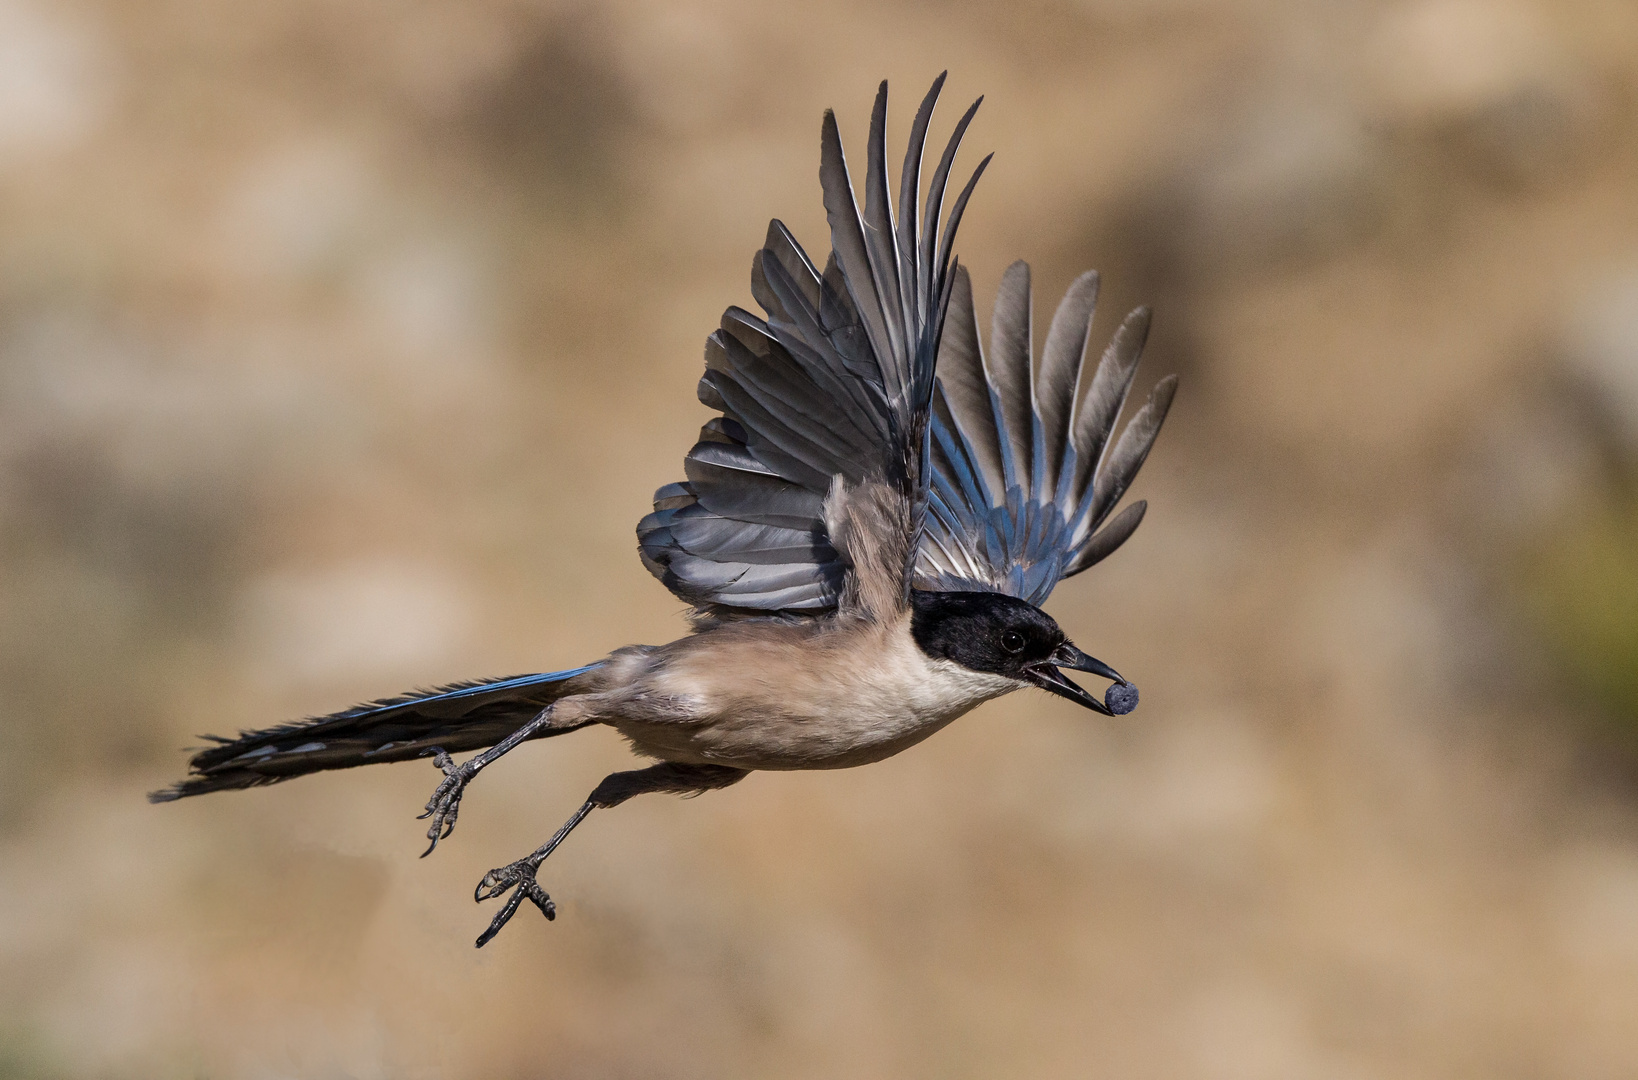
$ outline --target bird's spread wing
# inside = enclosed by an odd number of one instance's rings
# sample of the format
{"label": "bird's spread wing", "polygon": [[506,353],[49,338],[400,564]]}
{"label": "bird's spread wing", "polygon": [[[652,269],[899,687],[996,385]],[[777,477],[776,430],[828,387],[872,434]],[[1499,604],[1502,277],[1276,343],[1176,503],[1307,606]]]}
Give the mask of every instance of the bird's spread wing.
{"label": "bird's spread wing", "polygon": [[1005,273],[996,299],[988,356],[980,346],[970,282],[963,267],[956,270],[938,361],[938,376],[932,404],[930,502],[916,564],[916,587],[935,590],[994,589],[1040,605],[1060,579],[1082,571],[1108,555],[1129,537],[1144,516],[1145,502],[1135,502],[1108,520],[1149,452],[1175,393],[1176,377],[1163,378],[1116,439],[1114,428],[1130,390],[1149,325],[1148,309],[1138,308],[1123,321],[1094,371],[1084,360],[1099,283],[1095,271],[1082,275],[1070,288],[1052,320],[1038,370],[1032,363],[1031,296],[1029,266],[1019,261]]}
{"label": "bird's spread wing", "polygon": [[[835,476],[851,483],[884,482],[904,499],[909,554],[925,513],[929,478],[927,427],[938,347],[953,276],[951,247],[962,213],[987,157],[944,216],[944,197],[953,159],[978,102],[961,117],[929,182],[925,207],[918,209],[923,145],[943,79],[941,75],[919,106],[901,173],[896,216],[890,199],[884,136],[888,85],[877,94],[870,127],[862,211],[855,199],[834,116],[827,110],[822,130],[821,178],[833,250],[822,272],[777,219],[753,262],[752,291],[766,318],[730,307],[707,344],[699,400],[722,414],[707,423],[685,460],[686,481],[662,487],[637,531],[643,563],[679,597],[710,612],[819,612],[835,608],[844,593],[848,567],[827,532],[824,503]],[[901,576],[907,593],[913,567],[906,565]]]}

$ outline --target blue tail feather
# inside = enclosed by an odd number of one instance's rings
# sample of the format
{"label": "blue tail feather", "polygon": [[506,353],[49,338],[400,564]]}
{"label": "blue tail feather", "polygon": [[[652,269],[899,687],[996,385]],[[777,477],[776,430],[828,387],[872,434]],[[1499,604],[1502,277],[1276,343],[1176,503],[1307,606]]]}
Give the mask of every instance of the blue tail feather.
{"label": "blue tail feather", "polygon": [[[453,752],[484,748],[502,740],[560,698],[587,688],[584,678],[602,668],[602,662],[567,670],[451,684],[366,703],[329,715],[255,731],[241,732],[237,739],[203,736],[217,744],[198,751],[190,761],[190,776],[173,787],[150,794],[150,801],[168,801],[209,791],[265,785],[305,773],[423,757],[437,747]],[[546,728],[537,737],[561,734],[576,728]]]}

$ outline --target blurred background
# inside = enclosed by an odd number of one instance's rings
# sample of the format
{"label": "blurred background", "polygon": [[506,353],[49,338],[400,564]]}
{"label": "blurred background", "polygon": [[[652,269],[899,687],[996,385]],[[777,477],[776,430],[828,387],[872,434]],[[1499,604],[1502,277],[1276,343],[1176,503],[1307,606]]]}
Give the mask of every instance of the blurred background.
{"label": "blurred background", "polygon": [[[292,0],[0,0],[0,1078],[435,1078],[1624,1078],[1638,1075],[1638,9],[1628,0],[1027,0],[1010,4]],[[727,304],[749,305],[749,262],[772,215],[825,251],[817,172],[820,113],[833,105],[857,158],[877,80],[893,80],[890,142],[901,147],[916,100],[940,69],[952,71],[934,141],[973,96],[987,95],[962,160],[995,150],[960,240],[984,312],[1007,262],[1033,262],[1040,321],[1082,268],[1106,274],[1095,345],[1140,301],[1158,309],[1141,385],[1180,371],[1180,400],[1136,491],[1152,508],[1132,543],[1049,602],[1076,640],[1143,687],[1143,709],[1114,721],[1040,694],[1016,694],[883,765],[836,774],[766,775],[688,803],[652,797],[589,820],[542,874],[562,917],[524,912],[491,948],[471,948],[492,913],[467,899],[480,874],[535,847],[626,754],[612,732],[528,745],[477,784],[454,837],[423,863],[420,809],[439,775],[417,762],[153,808],[142,795],[179,777],[196,734],[259,726],[453,678],[555,669],[681,633],[680,605],[639,567],[632,529],[709,414],[693,400],[703,342]]]}

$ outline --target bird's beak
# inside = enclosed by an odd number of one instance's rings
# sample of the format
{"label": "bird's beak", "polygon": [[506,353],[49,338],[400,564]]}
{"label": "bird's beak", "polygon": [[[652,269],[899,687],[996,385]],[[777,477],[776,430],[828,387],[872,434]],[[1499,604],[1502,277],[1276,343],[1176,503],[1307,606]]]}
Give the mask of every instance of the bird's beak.
{"label": "bird's beak", "polygon": [[1028,666],[1025,670],[1026,677],[1037,686],[1104,715],[1115,715],[1103,702],[1094,697],[1063,674],[1058,667],[1089,672],[1120,683],[1126,681],[1112,668],[1065,641],[1056,651],[1049,660]]}

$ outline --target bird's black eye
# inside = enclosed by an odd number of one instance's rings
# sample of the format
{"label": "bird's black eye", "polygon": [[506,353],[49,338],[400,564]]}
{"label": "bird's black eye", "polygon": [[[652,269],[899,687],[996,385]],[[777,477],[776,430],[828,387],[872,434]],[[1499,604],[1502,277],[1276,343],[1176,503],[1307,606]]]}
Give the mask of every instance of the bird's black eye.
{"label": "bird's black eye", "polygon": [[1000,641],[1002,648],[1007,652],[1016,654],[1022,651],[1026,644],[1024,636],[1015,630],[1006,630],[1001,634]]}

